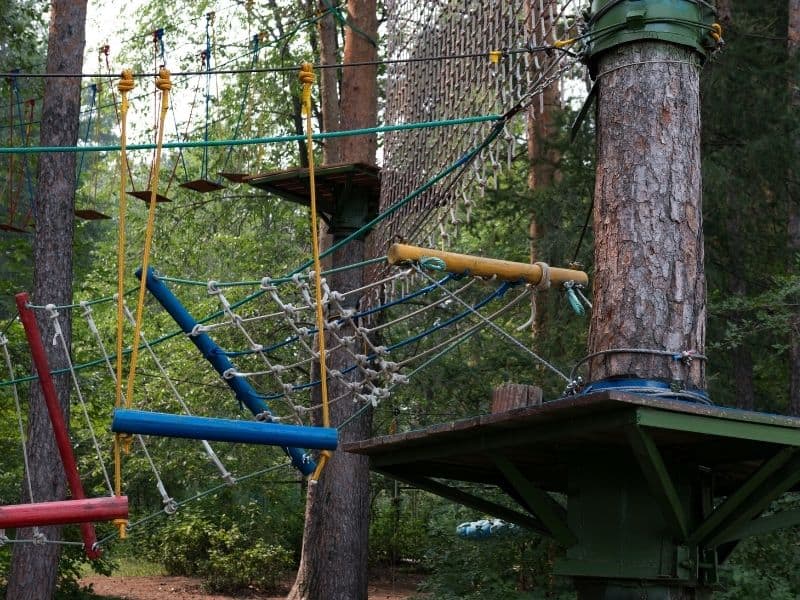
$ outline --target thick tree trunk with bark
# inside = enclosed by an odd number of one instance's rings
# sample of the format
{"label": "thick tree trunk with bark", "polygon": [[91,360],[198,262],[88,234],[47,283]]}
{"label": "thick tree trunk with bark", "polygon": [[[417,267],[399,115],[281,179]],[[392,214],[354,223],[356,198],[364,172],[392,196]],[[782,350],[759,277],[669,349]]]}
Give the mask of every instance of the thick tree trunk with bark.
{"label": "thick tree trunk with bark", "polygon": [[[33,301],[66,304],[72,303],[72,246],[73,238],[76,155],[72,153],[42,154],[39,161],[35,212]],[[32,486],[35,502],[63,499],[66,493],[64,473],[39,385],[34,381],[31,386],[28,432]],[[77,73],[82,71],[85,34],[86,0],[53,0],[51,7],[47,65],[47,73]],[[14,549],[6,596],[10,600],[43,600],[53,596],[56,581],[59,546],[19,544]],[[46,80],[41,121],[41,146],[73,146],[77,144],[80,106],[80,78],[51,78]],[[68,423],[70,382],[68,374],[53,377],[60,401]],[[51,369],[66,367],[65,357],[51,344],[45,344]],[[39,312],[38,324],[44,340],[53,340],[54,331],[50,320]],[[65,314],[61,322],[66,344],[70,345],[71,327],[69,316]],[[60,539],[60,527],[48,527],[39,529],[50,539]],[[21,530],[17,536],[30,539],[31,530]],[[23,485],[23,502],[30,501]]]}
{"label": "thick tree trunk with bark", "polygon": [[[369,466],[367,457],[336,452],[317,483],[309,484],[301,561],[296,581],[288,599],[293,600],[366,600],[369,520]],[[327,97],[331,88],[323,89],[323,107],[329,106],[334,100],[338,101],[339,121],[335,124],[325,117],[326,128],[345,129],[369,127],[375,124],[377,116],[377,91],[376,66],[343,69],[340,99]],[[345,29],[344,63],[371,61],[377,59],[377,49],[371,41],[377,38],[376,0],[350,0],[348,10],[354,27]],[[337,148],[326,146],[325,161],[357,162],[376,164],[376,136],[342,138]],[[338,427],[362,407],[352,402],[352,393],[340,382],[329,379],[329,398],[336,401],[330,407],[331,424]],[[353,264],[365,259],[365,241],[356,240],[337,251],[323,264],[324,268]],[[348,423],[340,432],[340,443],[365,439],[371,435],[371,408]],[[335,291],[344,292],[361,287],[366,279],[364,269],[354,269],[330,276],[329,284]],[[351,354],[340,350],[329,353],[327,363],[329,369],[344,370],[352,361]],[[335,231],[322,236],[322,248],[329,248],[349,232]],[[341,330],[340,337],[353,336],[353,331]],[[358,297],[348,299],[357,307]],[[363,354],[363,348],[351,349]]]}
{"label": "thick tree trunk with bark", "polygon": [[[797,62],[800,51],[800,0],[789,0],[788,5],[787,51],[794,68],[793,76],[790,78],[792,107],[800,111],[800,74],[798,74]],[[788,245],[793,272],[797,272],[797,258],[800,254],[800,183],[796,171],[787,174],[787,183],[789,207],[788,224]],[[800,415],[800,310],[790,318],[790,348],[789,357],[790,379],[789,412],[793,415]],[[800,157],[800,131],[795,130],[793,142],[794,161],[788,163],[796,165]]]}
{"label": "thick tree trunk with bark", "polygon": [[[594,216],[596,272],[593,283],[594,304],[589,341],[589,352],[634,349],[676,352],[704,350],[706,308],[701,205],[699,79],[696,54],[687,48],[654,42],[624,44],[601,55],[598,66],[599,88],[597,112],[597,169]],[[677,380],[690,387],[705,388],[704,363],[696,359],[688,366],[667,356],[622,352],[608,353],[591,360],[589,377],[592,381],[615,376],[630,376],[650,379]]]}

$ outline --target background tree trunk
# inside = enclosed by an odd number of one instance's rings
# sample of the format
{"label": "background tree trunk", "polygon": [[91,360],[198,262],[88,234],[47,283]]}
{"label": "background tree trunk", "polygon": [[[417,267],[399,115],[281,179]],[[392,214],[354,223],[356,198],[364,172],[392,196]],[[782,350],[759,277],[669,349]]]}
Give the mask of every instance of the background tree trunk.
{"label": "background tree trunk", "polygon": [[[332,68],[325,68],[320,71],[320,92],[322,116],[322,131],[335,131],[340,129],[339,85],[338,76],[339,70]],[[320,62],[324,65],[336,64],[339,59],[339,47],[336,20],[332,13],[328,13],[320,20],[319,29],[320,53]],[[340,138],[324,140],[323,150],[324,162],[328,164],[334,164],[340,162]],[[328,9],[333,0],[321,0],[319,10],[324,11]]]}
{"label": "background tree trunk", "polygon": [[[622,45],[601,55],[598,67],[599,86],[597,114],[597,168],[594,215],[596,271],[593,284],[594,306],[589,337],[589,352],[628,348],[665,351],[704,350],[706,306],[701,209],[699,77],[694,50],[662,43],[647,42]],[[590,361],[590,381],[615,376],[628,376],[681,381],[692,387],[705,388],[703,362],[695,359],[688,368],[668,357],[624,352],[605,355]]]}
{"label": "background tree trunk", "polygon": [[[792,107],[800,111],[800,77],[798,77],[798,57],[800,49],[800,0],[789,0],[788,9],[787,50],[791,66],[793,70],[790,79]],[[800,252],[800,182],[796,170],[787,174],[787,184],[789,208],[788,223],[788,246],[792,271],[797,275]],[[789,351],[790,373],[789,414],[800,415],[800,310],[790,318],[790,346]],[[795,160],[792,164],[797,165],[797,160],[800,160],[800,131],[795,127],[792,147]]]}
{"label": "background tree trunk", "polygon": [[[66,304],[72,303],[72,244],[73,240],[76,157],[74,153],[42,154],[39,160],[35,212],[33,301]],[[31,386],[28,432],[32,486],[35,501],[63,499],[66,493],[64,473],[39,385],[34,381]],[[51,7],[47,65],[47,73],[78,73],[82,71],[85,37],[86,0],[53,0]],[[52,597],[55,587],[60,546],[20,544],[14,547],[7,591],[8,600],[42,600]],[[46,80],[41,119],[41,145],[72,146],[77,145],[80,107],[80,78],[52,78]],[[68,374],[53,378],[61,405],[68,423],[70,382]],[[51,370],[66,367],[64,356],[51,344],[45,343]],[[52,340],[54,332],[49,319],[39,316],[38,323],[44,340]],[[68,348],[71,340],[71,323],[68,315],[60,321]],[[60,528],[49,527],[40,529],[50,539],[60,539]],[[21,530],[20,537],[30,537],[32,530]],[[23,490],[23,502],[31,501]]]}
{"label": "background tree trunk", "polygon": [[[553,185],[558,157],[556,150],[546,148],[554,133],[554,115],[560,104],[560,94],[559,81],[555,80],[544,89],[527,110],[527,138],[529,165],[528,176],[528,185],[531,190],[538,190]],[[556,38],[554,19],[557,14],[557,0],[532,0],[528,5],[528,22],[534,46],[552,44]],[[550,257],[541,257],[541,250],[538,246],[538,240],[542,232],[540,224],[536,216],[536,206],[532,205],[530,211],[529,234],[531,263],[538,261],[550,261]],[[545,317],[544,306],[538,306],[536,295],[531,294],[531,306],[534,317],[531,323],[531,334],[535,339]],[[533,60],[540,60],[535,54]]]}
{"label": "background tree trunk", "polygon": [[[290,600],[366,600],[369,521],[369,464],[366,456],[336,452],[317,483],[309,485],[301,560],[296,581],[289,596]],[[374,126],[377,116],[377,83],[375,66],[343,68],[338,126],[325,119],[326,126],[338,129],[351,129]],[[377,49],[373,42],[377,36],[376,0],[351,0],[348,5],[352,26],[345,30],[344,63],[374,61],[377,57]],[[375,165],[377,144],[375,136],[343,137],[337,149],[326,146],[325,161],[360,162]],[[330,400],[342,398],[330,406],[332,426],[340,425],[362,406],[351,401],[352,393],[340,382],[329,379]],[[363,239],[351,242],[333,254],[324,264],[324,268],[353,264],[365,259],[365,243]],[[367,410],[340,431],[340,443],[365,439],[371,435],[372,412]],[[329,282],[332,289],[343,292],[361,287],[365,281],[364,269],[355,269],[330,276]],[[342,370],[352,361],[350,353],[340,350],[328,354],[328,368]],[[337,229],[335,222],[333,230],[322,236],[322,248],[327,249],[350,232]],[[332,101],[329,88],[323,90],[323,106],[327,107]],[[351,336],[355,332],[343,329],[340,336]],[[358,298],[350,298],[354,308],[358,306]],[[362,353],[364,348],[351,348],[357,352]]]}

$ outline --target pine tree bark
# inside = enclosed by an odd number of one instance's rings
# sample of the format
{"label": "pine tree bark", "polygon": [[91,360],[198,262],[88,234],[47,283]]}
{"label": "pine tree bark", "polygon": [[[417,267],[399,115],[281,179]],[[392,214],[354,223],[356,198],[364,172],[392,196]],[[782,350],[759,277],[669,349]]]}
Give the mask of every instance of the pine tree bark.
{"label": "pine tree bark", "polygon": [[[555,178],[558,153],[546,147],[554,132],[554,115],[559,106],[560,96],[559,81],[554,81],[536,98],[527,111],[527,146],[529,163],[528,180],[528,189],[535,190],[543,189],[552,185]],[[550,45],[556,40],[556,29],[554,21],[558,6],[557,0],[532,0],[528,5],[528,26],[532,36],[532,45]],[[529,228],[529,246],[531,263],[538,261],[549,261],[548,257],[542,257],[538,243],[543,230],[536,216],[536,207],[531,205]],[[533,317],[531,324],[531,332],[534,339],[541,329],[545,316],[544,306],[538,306],[536,295],[531,294],[531,306]]]}
{"label": "pine tree bark", "polygon": [[[72,303],[72,245],[73,241],[76,158],[75,153],[49,153],[39,157],[35,206],[34,263],[33,301],[67,304]],[[66,493],[64,473],[56,447],[52,429],[38,383],[34,381],[31,386],[28,432],[31,472],[30,476],[35,501],[64,499]],[[82,71],[85,39],[86,0],[52,0],[51,7],[47,65],[47,73],[78,73]],[[55,589],[59,552],[59,546],[51,544],[42,545],[18,544],[14,548],[7,590],[7,600],[42,600],[52,597]],[[73,146],[77,144],[80,108],[80,78],[48,78],[45,84],[41,121],[41,146]],[[59,375],[54,380],[62,408],[68,423],[70,383],[68,375]],[[66,367],[65,357],[51,344],[44,344],[52,370]],[[43,339],[53,339],[54,331],[49,318],[38,317],[38,323]],[[68,348],[71,340],[71,323],[68,314],[64,314],[61,323]],[[60,527],[39,528],[50,540],[60,539]],[[18,531],[18,536],[29,539],[32,533],[30,529]],[[23,502],[31,501],[23,485]]]}
{"label": "pine tree bark", "polygon": [[[589,353],[620,349],[637,349],[677,352],[688,350],[703,352],[705,339],[706,295],[703,262],[700,157],[699,75],[693,50],[653,41],[624,45],[605,52],[599,59],[598,121],[594,224],[596,240],[595,252],[594,303],[589,340]],[[623,376],[680,381],[690,387],[705,388],[704,363],[695,359],[689,366],[665,356],[622,352],[607,353],[590,361],[590,381],[616,376]]]}
{"label": "pine tree bark", "polygon": [[[338,70],[333,68],[325,68],[320,71],[320,82],[322,118],[322,131],[335,131],[341,129],[340,122],[339,89]],[[319,23],[320,61],[322,65],[332,65],[337,63],[339,58],[339,47],[336,20],[333,14],[329,12],[323,16]],[[326,139],[323,146],[324,163],[333,164],[340,162],[340,138]],[[327,11],[332,4],[332,0],[320,0],[319,11]]]}
{"label": "pine tree bark", "polygon": [[[295,584],[289,595],[288,600],[367,600],[367,578],[369,515],[369,464],[366,456],[335,452],[318,482],[309,484],[301,560]],[[377,83],[375,66],[343,68],[338,129],[352,129],[374,126],[377,118]],[[377,49],[373,42],[377,36],[376,0],[349,0],[348,9],[352,26],[345,30],[344,63],[376,61]],[[376,136],[341,138],[334,160],[352,163],[376,164]],[[331,425],[336,426],[350,419],[361,406],[352,402],[352,394],[343,383],[329,378],[329,399],[340,399],[330,406]],[[365,243],[364,239],[352,241],[337,251],[323,264],[325,268],[353,264],[365,259]],[[370,408],[340,430],[339,444],[365,439],[371,435],[372,414]],[[343,293],[360,287],[366,282],[364,269],[353,269],[330,276],[329,283],[332,289]],[[344,370],[352,360],[350,353],[341,350],[328,353],[328,369]],[[322,236],[322,249],[329,248],[350,232],[338,229],[334,221],[333,230]],[[326,163],[334,158],[334,151],[327,145],[325,155]],[[340,337],[354,336],[351,328],[340,331]],[[352,308],[358,307],[358,298],[351,298]],[[331,103],[331,98],[323,98],[323,107]],[[363,348],[350,348],[351,352],[363,353]]]}
{"label": "pine tree bark", "polygon": [[[790,62],[794,70],[790,79],[792,105],[796,110],[800,109],[800,77],[797,66],[800,55],[800,0],[789,0],[788,7],[787,50]],[[787,174],[788,203],[789,207],[788,221],[788,248],[793,272],[796,274],[798,270],[797,266],[800,254],[800,183],[797,179],[797,171]],[[790,415],[800,415],[800,311],[796,311],[790,318],[789,339],[789,368],[790,372],[789,411]],[[792,148],[795,158],[788,163],[797,165],[800,158],[800,131],[794,130]]]}

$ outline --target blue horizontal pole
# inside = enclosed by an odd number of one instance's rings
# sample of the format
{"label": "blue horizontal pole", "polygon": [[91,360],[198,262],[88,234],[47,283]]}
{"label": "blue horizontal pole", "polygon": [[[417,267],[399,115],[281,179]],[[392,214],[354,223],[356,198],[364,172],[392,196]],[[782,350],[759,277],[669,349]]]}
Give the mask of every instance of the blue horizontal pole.
{"label": "blue horizontal pole", "polygon": [[[225,378],[223,375],[227,370],[236,369],[223,350],[206,333],[202,332],[195,335],[188,335],[189,338],[233,391],[237,399],[255,415],[272,414],[268,406],[256,391],[244,378],[236,377]],[[148,268],[145,284],[148,290],[175,321],[184,333],[190,334],[198,323],[169,289],[156,275],[152,268]],[[293,465],[305,475],[310,475],[316,468],[315,462],[299,447],[283,447],[284,452],[290,457]],[[135,272],[138,279],[142,277],[141,268]]]}
{"label": "blue horizontal pole", "polygon": [[112,429],[115,433],[122,433],[240,443],[286,446],[301,446],[315,449],[336,450],[339,435],[335,428],[316,427],[253,421],[202,417],[126,409],[116,409],[113,414]]}

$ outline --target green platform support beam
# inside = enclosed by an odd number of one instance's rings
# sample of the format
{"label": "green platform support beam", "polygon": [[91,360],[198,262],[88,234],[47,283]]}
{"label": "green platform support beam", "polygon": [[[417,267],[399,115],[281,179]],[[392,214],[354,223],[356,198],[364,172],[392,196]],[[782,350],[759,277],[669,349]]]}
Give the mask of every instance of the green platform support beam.
{"label": "green platform support beam", "polygon": [[658,505],[665,520],[672,532],[676,540],[684,541],[688,536],[688,520],[677,491],[659,450],[648,433],[641,428],[636,426],[627,428],[626,435],[654,499]]}
{"label": "green platform support beam", "polygon": [[569,547],[577,543],[577,536],[570,530],[566,520],[566,510],[551,496],[546,492],[541,490],[531,483],[512,462],[502,457],[498,456],[493,459],[495,464],[506,479],[523,500],[533,515],[537,517],[551,533],[553,538],[565,547]]}
{"label": "green platform support beam", "polygon": [[376,471],[397,480],[463,505],[531,530],[547,537],[551,537],[550,533],[546,527],[537,519],[501,505],[426,477],[415,476],[407,473],[401,473],[391,470],[376,469]]}
{"label": "green platform support beam", "polygon": [[783,449],[768,460],[745,481],[737,490],[726,498],[691,534],[687,540],[689,544],[694,545],[707,542],[713,531],[723,526],[725,522],[736,515],[756,490],[770,477],[794,457],[798,455],[798,448],[788,447]]}
{"label": "green platform support beam", "polygon": [[782,511],[772,515],[755,519],[743,525],[725,537],[720,537],[720,545],[741,540],[748,537],[760,535],[783,529],[800,525],[800,509]]}

